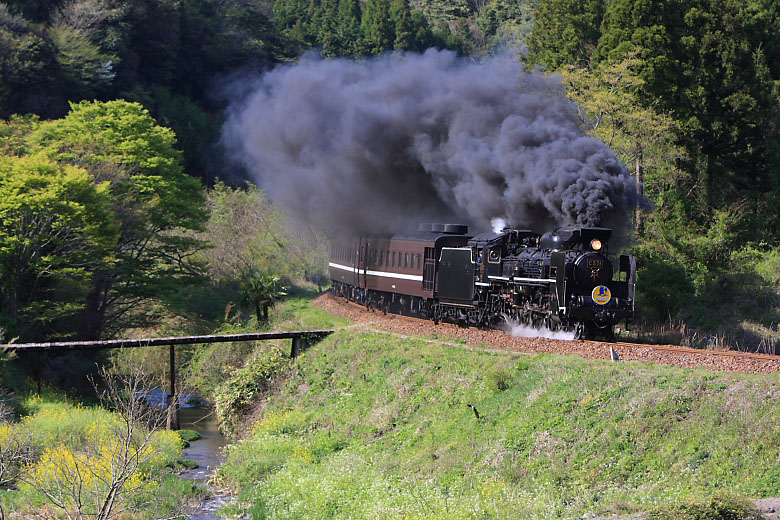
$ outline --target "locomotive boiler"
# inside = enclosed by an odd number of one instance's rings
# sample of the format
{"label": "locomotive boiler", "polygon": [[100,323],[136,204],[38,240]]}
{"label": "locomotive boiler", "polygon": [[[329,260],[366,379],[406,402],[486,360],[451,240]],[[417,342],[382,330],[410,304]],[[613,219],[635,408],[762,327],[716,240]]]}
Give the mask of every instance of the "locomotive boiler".
{"label": "locomotive boiler", "polygon": [[396,235],[365,235],[354,237],[345,236],[334,238],[329,268],[334,293],[371,308],[430,319],[435,322],[446,321],[467,325],[490,327],[509,320],[530,326],[574,332],[576,338],[612,338],[615,324],[633,319],[636,264],[633,256],[610,254],[608,248],[612,230],[595,227],[564,227],[542,234],[527,230],[506,228],[500,232],[469,235],[467,226],[450,224],[423,224],[416,232]]}

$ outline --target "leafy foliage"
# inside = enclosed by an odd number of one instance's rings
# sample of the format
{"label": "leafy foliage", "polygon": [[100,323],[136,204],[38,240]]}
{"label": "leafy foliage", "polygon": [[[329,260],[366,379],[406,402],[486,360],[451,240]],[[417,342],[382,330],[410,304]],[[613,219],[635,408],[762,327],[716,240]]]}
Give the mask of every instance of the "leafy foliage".
{"label": "leafy foliage", "polygon": [[33,118],[16,118],[3,125],[0,135],[6,156],[0,158],[0,189],[3,193],[0,255],[3,273],[1,314],[25,338],[76,332],[83,337],[98,338],[122,326],[140,301],[162,297],[184,279],[199,274],[199,266],[190,259],[192,253],[203,246],[202,241],[183,233],[200,230],[206,218],[204,195],[199,181],[184,174],[172,131],[158,126],[146,110],[137,104],[119,101],[74,104],[67,118],[43,122]]}
{"label": "leafy foliage", "polygon": [[57,164],[41,155],[0,158],[0,274],[0,313],[10,333],[27,337],[47,331],[59,320],[73,317],[83,309],[84,298],[89,288],[90,272],[107,259],[117,240],[119,227],[110,212],[108,184],[96,185],[85,170],[73,166]]}
{"label": "leafy foliage", "polygon": [[242,300],[246,303],[255,308],[257,321],[267,321],[268,317],[268,308],[272,305],[280,298],[287,295],[285,287],[283,286],[280,278],[261,274],[255,271],[249,274],[242,284],[241,292]]}
{"label": "leafy foliage", "polygon": [[537,4],[533,29],[527,39],[528,51],[528,62],[534,64],[543,64],[553,69],[557,69],[566,64],[584,66],[588,64],[601,35],[601,25],[608,2],[601,0],[542,0]]}
{"label": "leafy foliage", "polygon": [[203,194],[199,181],[182,173],[181,153],[174,148],[175,138],[170,130],[160,127],[140,105],[117,101],[105,103],[82,103],[74,106],[66,118],[44,123],[29,137],[32,145],[60,162],[83,165],[97,182],[108,184],[113,216],[120,223],[119,236],[113,251],[111,262],[105,262],[94,270],[92,290],[88,298],[85,313],[85,335],[92,337],[102,336],[106,323],[126,314],[138,301],[155,296],[162,296],[184,275],[193,275],[196,271],[189,259],[192,252],[202,246],[199,240],[182,235],[181,230],[199,230],[206,218]]}

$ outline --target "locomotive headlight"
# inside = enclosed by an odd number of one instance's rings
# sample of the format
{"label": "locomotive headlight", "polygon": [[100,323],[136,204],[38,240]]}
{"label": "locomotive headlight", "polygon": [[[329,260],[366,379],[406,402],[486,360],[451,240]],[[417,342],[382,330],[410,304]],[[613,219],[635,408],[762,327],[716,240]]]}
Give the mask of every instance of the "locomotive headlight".
{"label": "locomotive headlight", "polygon": [[597,239],[593,239],[590,243],[592,250],[597,251],[601,250],[602,246],[602,242],[601,241]]}

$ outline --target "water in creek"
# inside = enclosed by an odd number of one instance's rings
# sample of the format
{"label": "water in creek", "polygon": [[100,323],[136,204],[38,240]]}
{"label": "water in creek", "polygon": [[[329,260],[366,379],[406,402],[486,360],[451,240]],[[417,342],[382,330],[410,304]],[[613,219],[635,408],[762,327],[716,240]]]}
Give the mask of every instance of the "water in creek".
{"label": "water in creek", "polygon": [[223,460],[221,449],[226,445],[226,440],[219,431],[217,422],[212,410],[199,407],[182,407],[180,411],[180,427],[197,431],[201,436],[201,440],[193,441],[189,447],[183,450],[182,456],[193,460],[198,463],[198,468],[184,471],[180,476],[185,479],[192,479],[207,488],[211,496],[203,502],[196,512],[192,512],[187,516],[187,520],[221,520],[213,513],[231,499],[229,495],[208,485],[207,481],[213,474],[216,468]]}

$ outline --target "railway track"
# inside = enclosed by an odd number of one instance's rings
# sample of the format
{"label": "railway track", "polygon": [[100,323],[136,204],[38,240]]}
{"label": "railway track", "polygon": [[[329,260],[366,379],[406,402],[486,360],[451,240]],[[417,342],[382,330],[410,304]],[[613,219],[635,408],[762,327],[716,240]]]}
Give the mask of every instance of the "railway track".
{"label": "railway track", "polygon": [[599,342],[605,345],[616,347],[627,347],[634,348],[638,347],[649,348],[660,351],[684,354],[700,355],[721,356],[759,360],[772,361],[780,361],[780,356],[770,354],[752,353],[737,351],[725,351],[698,349],[687,347],[671,345],[660,345],[622,342]]}
{"label": "railway track", "polygon": [[316,305],[334,314],[345,316],[358,325],[362,323],[373,328],[409,336],[429,336],[434,332],[437,336],[458,340],[465,340],[467,344],[491,349],[533,353],[549,353],[567,355],[577,355],[592,359],[610,359],[610,348],[614,348],[622,361],[642,361],[691,368],[704,368],[712,370],[751,373],[780,373],[780,356],[776,355],[730,351],[703,350],[671,345],[659,345],[619,342],[564,340],[512,336],[502,330],[469,328],[460,327],[454,324],[442,323],[435,325],[428,320],[407,316],[389,314],[385,316],[380,312],[368,312],[365,307],[342,299],[327,293],[315,300]]}

